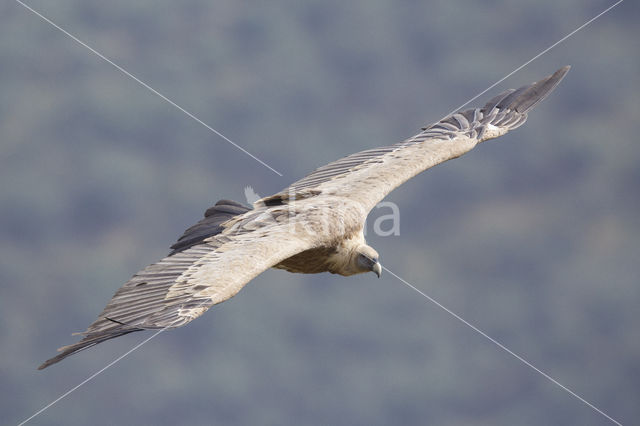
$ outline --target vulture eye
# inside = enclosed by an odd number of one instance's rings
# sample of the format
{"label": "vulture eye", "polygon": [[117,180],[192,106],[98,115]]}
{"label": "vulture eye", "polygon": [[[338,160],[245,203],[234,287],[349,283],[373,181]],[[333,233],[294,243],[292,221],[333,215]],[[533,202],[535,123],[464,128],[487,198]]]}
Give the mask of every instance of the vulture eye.
{"label": "vulture eye", "polygon": [[369,267],[374,264],[377,263],[377,259],[373,258],[370,257],[363,254],[361,254],[359,255],[360,259],[360,262],[364,265],[368,266]]}

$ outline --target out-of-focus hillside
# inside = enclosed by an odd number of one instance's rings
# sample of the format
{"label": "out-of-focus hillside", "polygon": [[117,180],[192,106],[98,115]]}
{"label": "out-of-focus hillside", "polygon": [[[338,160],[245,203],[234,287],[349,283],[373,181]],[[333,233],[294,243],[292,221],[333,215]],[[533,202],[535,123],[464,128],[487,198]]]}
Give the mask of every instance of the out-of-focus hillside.
{"label": "out-of-focus hillside", "polygon": [[[244,201],[244,188],[250,184],[262,196],[274,192],[319,166],[353,152],[402,140],[455,108],[609,6],[599,1],[323,1],[229,1],[37,1],[31,6],[282,173],[279,177],[15,2],[0,4],[0,337],[2,344],[0,379],[2,418],[18,423],[148,336],[139,332],[101,345],[39,373],[34,368],[92,321],[120,285],[141,268],[167,254],[169,245],[220,197]],[[640,82],[639,6],[626,1],[474,102],[475,107],[500,90],[534,81],[569,63],[574,67],[553,95],[533,111],[524,127],[414,179],[388,197],[401,208],[401,236],[386,237],[367,234],[384,265],[626,425],[640,417],[640,295],[638,259],[640,255],[640,143],[637,132]],[[304,276],[268,270],[230,301],[220,305],[187,327],[164,333],[35,419],[32,424],[259,424],[476,425],[609,424],[607,420],[391,276]]]}

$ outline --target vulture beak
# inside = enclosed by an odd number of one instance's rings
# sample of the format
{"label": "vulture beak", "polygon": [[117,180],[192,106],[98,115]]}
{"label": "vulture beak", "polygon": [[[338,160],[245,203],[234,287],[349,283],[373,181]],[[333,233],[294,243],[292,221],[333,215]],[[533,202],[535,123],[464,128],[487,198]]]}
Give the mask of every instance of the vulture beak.
{"label": "vulture beak", "polygon": [[372,272],[374,272],[377,276],[379,278],[381,277],[382,269],[381,263],[377,262],[372,266]]}

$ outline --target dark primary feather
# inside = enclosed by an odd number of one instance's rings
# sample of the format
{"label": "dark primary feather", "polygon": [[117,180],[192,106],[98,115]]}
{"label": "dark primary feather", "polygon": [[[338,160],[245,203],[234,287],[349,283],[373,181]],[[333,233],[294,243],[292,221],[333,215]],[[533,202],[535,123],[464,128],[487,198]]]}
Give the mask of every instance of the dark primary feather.
{"label": "dark primary feather", "polygon": [[146,329],[171,328],[180,326],[186,322],[176,322],[174,314],[176,310],[200,305],[207,301],[206,299],[192,299],[188,293],[167,300],[165,296],[181,274],[186,270],[205,253],[216,248],[207,244],[201,244],[194,247],[186,248],[179,252],[167,257],[156,263],[148,266],[134,276],[118,290],[99,316],[83,333],[76,333],[84,336],[82,340],[72,345],[65,346],[59,349],[60,354],[46,361],[37,369],[43,369],[73,354],[110,339],[129,333]]}
{"label": "dark primary feather", "polygon": [[112,330],[105,330],[101,332],[92,334],[86,334],[84,338],[80,342],[59,348],[60,354],[54,357],[49,359],[39,366],[37,370],[41,370],[60,361],[70,355],[89,348],[110,339],[118,337],[133,332],[143,330],[139,328],[127,327],[114,322]]}
{"label": "dark primary feather", "polygon": [[169,255],[175,254],[202,242],[205,239],[223,232],[224,228],[221,224],[234,217],[245,213],[253,209],[233,200],[220,200],[213,206],[206,210],[204,218],[197,223],[186,230],[176,243],[171,246],[172,251]]}
{"label": "dark primary feather", "polygon": [[[422,132],[400,143],[356,153],[322,167],[279,193],[261,200],[262,206],[247,215],[251,208],[230,200],[222,200],[206,211],[204,218],[186,231],[173,246],[169,256],[141,270],[119,289],[95,322],[82,334],[84,338],[80,342],[60,348],[61,353],[42,364],[40,370],[70,355],[112,338],[149,328],[172,328],[184,325],[213,305],[231,297],[254,276],[267,268],[279,265],[288,270],[286,260],[295,261],[300,253],[316,248],[313,240],[295,238],[283,243],[283,238],[292,235],[261,219],[265,211],[273,212],[292,198],[299,200],[321,196],[324,190],[323,183],[343,178],[342,186],[333,185],[334,196],[340,186],[341,196],[350,197],[356,191],[371,191],[371,186],[386,180],[368,207],[375,205],[375,197],[384,198],[388,192],[420,171],[463,154],[480,142],[496,137],[523,124],[527,117],[527,112],[551,92],[569,70],[565,67],[544,79],[516,90],[509,90],[493,98],[482,107],[458,112],[424,128]],[[224,223],[239,215],[244,215],[236,224]],[[428,154],[412,158],[417,151]],[[407,171],[407,163],[412,161],[413,169]],[[351,173],[364,168],[363,173]],[[205,276],[197,273],[202,270],[206,271]]]}
{"label": "dark primary feather", "polygon": [[[232,228],[226,228],[218,235],[162,259],[138,272],[116,292],[96,321],[90,325],[79,342],[59,349],[61,353],[42,364],[39,369],[45,368],[75,353],[112,338],[143,329],[164,329],[180,327],[199,316],[212,306],[231,298],[256,275],[290,257],[311,248],[313,242],[307,233],[301,232],[292,237],[278,220],[261,222],[249,212]],[[282,211],[280,215],[288,215],[289,211]]]}
{"label": "dark primary feather", "polygon": [[352,154],[348,156],[323,166],[291,185],[269,199],[285,194],[295,194],[299,192],[311,190],[326,182],[345,176],[358,169],[373,164],[382,162],[384,156],[417,143],[427,143],[433,139],[452,139],[463,134],[483,142],[489,125],[495,126],[507,130],[515,129],[526,122],[528,112],[538,103],[544,99],[559,83],[571,67],[567,66],[560,69],[553,74],[537,82],[515,89],[507,90],[492,99],[481,108],[470,109],[456,113],[426,127],[422,128],[422,132],[408,139],[393,145],[371,149]]}
{"label": "dark primary feather", "polygon": [[[168,257],[157,263],[149,266],[135,275],[132,279],[119,289],[95,322],[91,324],[85,332],[81,333],[84,337],[77,343],[60,348],[60,354],[44,362],[38,369],[43,369],[71,355],[113,338],[133,332],[151,328],[176,327],[183,324],[174,323],[173,315],[175,307],[187,308],[201,305],[205,300],[187,300],[186,296],[165,301],[164,297],[177,278],[202,255],[213,250],[215,246],[202,243],[205,239],[219,234],[225,229],[222,223],[252,209],[237,202],[229,200],[220,200],[206,211],[203,219],[185,231],[175,244],[171,246],[173,250]],[[144,286],[144,292],[131,292],[134,288],[142,290]]]}

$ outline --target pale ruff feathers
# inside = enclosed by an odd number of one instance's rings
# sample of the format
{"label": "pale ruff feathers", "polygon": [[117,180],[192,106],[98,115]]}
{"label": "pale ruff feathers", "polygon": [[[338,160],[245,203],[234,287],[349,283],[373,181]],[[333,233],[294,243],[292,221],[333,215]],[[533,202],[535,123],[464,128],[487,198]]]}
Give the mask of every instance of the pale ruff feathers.
{"label": "pale ruff feathers", "polygon": [[476,144],[502,135],[524,123],[530,110],[553,90],[569,70],[565,66],[552,75],[532,84],[504,92],[490,100],[483,107],[458,112],[422,129],[417,135],[397,144],[359,152],[323,166],[280,192],[257,201],[252,208],[230,200],[221,200],[205,212],[205,217],[182,234],[167,257],[141,270],[119,289],[100,315],[87,329],[82,340],[60,349],[61,353],[42,364],[40,370],[72,354],[118,336],[145,329],[161,329],[181,326],[199,316],[212,306],[233,297],[245,284],[270,267],[305,273],[330,272],[345,275],[374,271],[379,277],[382,270],[375,249],[366,245],[362,231],[367,213],[392,190],[409,179],[435,165],[460,156],[474,148]]}

